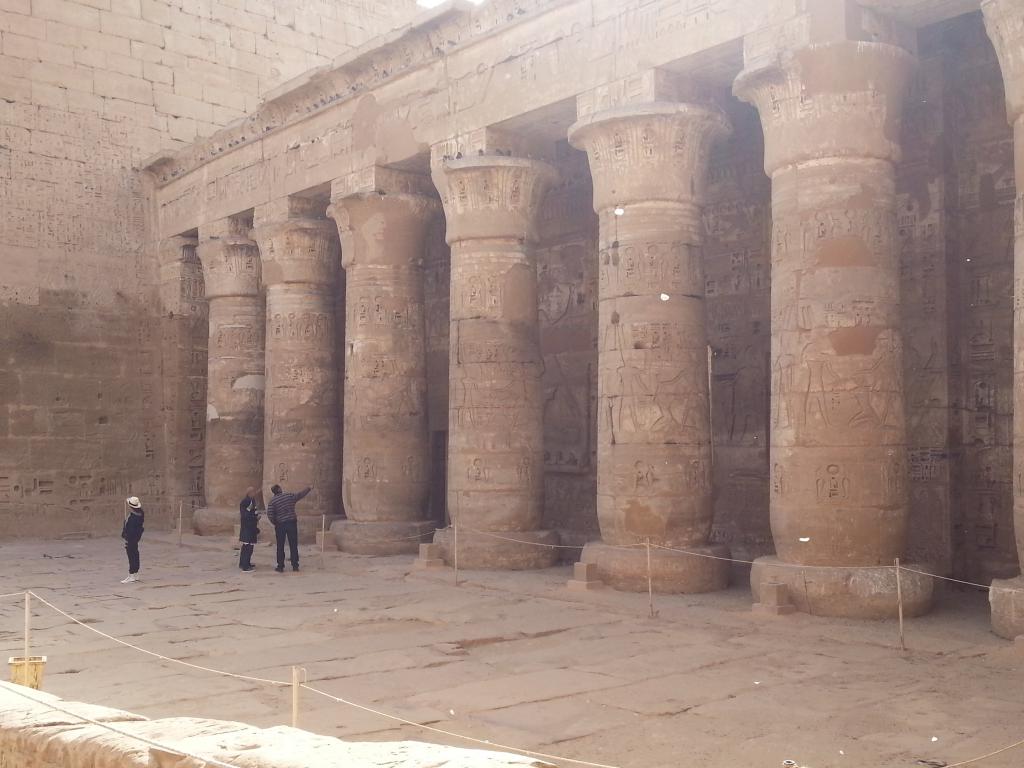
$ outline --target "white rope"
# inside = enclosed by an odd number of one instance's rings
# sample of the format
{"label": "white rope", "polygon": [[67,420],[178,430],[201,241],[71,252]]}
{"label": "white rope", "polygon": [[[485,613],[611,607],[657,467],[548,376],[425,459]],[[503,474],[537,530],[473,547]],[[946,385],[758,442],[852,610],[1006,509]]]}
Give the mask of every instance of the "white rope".
{"label": "white rope", "polygon": [[235,766],[215,758],[202,756],[189,752],[177,747],[172,747],[139,735],[115,727],[109,724],[85,716],[49,702],[43,701],[16,689],[18,686],[1,687],[0,690],[22,697],[36,704],[72,717],[115,733],[138,741],[150,746],[170,753],[201,762],[209,766],[217,766],[217,768],[237,768]]}
{"label": "white rope", "polygon": [[17,596],[22,597],[26,594],[24,590],[19,592],[14,592],[0,595],[0,599],[4,599]]}
{"label": "white rope", "polygon": [[581,760],[524,749],[514,747],[460,734],[410,720],[374,709],[334,695],[302,683],[300,687],[334,701],[394,721],[429,731],[438,734],[467,741],[486,746],[492,749],[499,749],[539,758],[567,762],[597,768],[619,768],[617,766]]}
{"label": "white rope", "polygon": [[116,643],[163,661],[181,665],[192,669],[251,682],[261,683],[281,687],[290,687],[291,683],[253,676],[237,674],[195,664],[163,655],[140,647],[90,626],[31,591],[29,593],[41,602],[64,617],[92,632]]}
{"label": "white rope", "polygon": [[977,763],[990,757],[993,757],[1019,747],[1024,746],[1024,739],[1015,743],[976,758],[958,762],[947,766],[947,768],[956,768],[959,766],[963,766]]}

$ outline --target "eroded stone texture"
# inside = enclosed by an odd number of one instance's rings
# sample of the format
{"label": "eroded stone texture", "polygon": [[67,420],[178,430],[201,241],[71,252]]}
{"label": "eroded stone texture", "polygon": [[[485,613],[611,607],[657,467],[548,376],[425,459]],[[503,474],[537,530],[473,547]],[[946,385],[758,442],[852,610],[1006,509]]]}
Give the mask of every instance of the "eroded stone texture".
{"label": "eroded stone texture", "polygon": [[346,279],[346,304],[344,441],[349,447],[343,458],[343,502],[348,519],[334,524],[338,546],[345,551],[366,554],[416,553],[421,540],[433,532],[434,524],[425,519],[428,505],[430,457],[427,424],[423,259],[428,228],[440,209],[429,178],[378,167],[336,182],[329,213],[338,224]]}
{"label": "eroded stone texture", "polygon": [[[986,28],[995,47],[1003,75],[1008,118],[1014,127],[1014,160],[1016,191],[1014,226],[1015,240],[1014,256],[1013,391],[1013,435],[1014,443],[1013,462],[1014,526],[1019,560],[1024,563],[1024,7],[1012,0],[988,0],[982,4]],[[1024,616],[1017,593],[1009,590],[1021,588],[1022,579],[993,580],[990,596],[994,630],[1005,638],[1024,634]]]}
{"label": "eroded stone texture", "polygon": [[269,487],[277,482],[292,492],[311,485],[314,491],[297,506],[301,537],[307,541],[320,526],[320,515],[335,516],[340,508],[340,466],[337,376],[337,345],[335,329],[335,289],[337,284],[338,244],[334,223],[323,217],[323,204],[292,196],[256,209],[253,236],[259,244],[263,282],[266,293],[266,378],[264,428],[264,494],[269,496]]}
{"label": "eroded stone texture", "polygon": [[[903,97],[914,60],[905,50],[890,44],[840,41],[788,52],[776,65],[743,73],[734,85],[737,95],[758,107],[766,139],[765,167],[772,179],[773,236],[772,283],[771,523],[777,554],[787,564],[834,567],[888,565],[904,553],[907,520],[906,443],[893,162],[899,158],[899,128]],[[836,579],[832,583],[847,615],[857,616],[859,602],[843,592],[850,580]],[[896,612],[895,588],[889,596],[889,610]],[[864,603],[864,616],[878,613]]]}
{"label": "eroded stone texture", "polygon": [[192,525],[199,534],[230,533],[238,522],[238,503],[248,487],[259,487],[262,481],[264,384],[265,380],[264,339],[266,316],[260,281],[260,258],[256,243],[249,238],[249,222],[232,218],[201,228],[198,254],[202,263],[209,317],[205,463],[205,508],[196,512]]}
{"label": "eroded stone texture", "polygon": [[[707,546],[712,524],[710,417],[708,394],[708,353],[701,259],[701,201],[710,146],[729,126],[719,111],[700,105],[654,100],[623,104],[611,96],[612,105],[601,103],[607,94],[580,96],[580,119],[570,131],[570,142],[588,153],[594,184],[594,206],[600,217],[598,361],[598,472],[597,509],[603,543],[587,544],[582,560],[597,563],[601,580],[624,589],[646,589],[647,553],[642,550],[614,550],[609,548],[646,542],[727,557],[727,548]],[[726,561],[660,551],[652,564],[657,588],[664,591],[707,591],[727,585]],[[646,91],[657,100],[663,87],[653,72],[631,92]]]}
{"label": "eroded stone texture", "polygon": [[[448,514],[459,529],[459,562],[466,567],[521,568],[549,566],[558,554],[554,548],[535,544],[556,544],[558,535],[540,529],[543,500],[543,432],[542,367],[538,335],[536,248],[538,210],[556,173],[546,162],[485,153],[463,158],[435,156],[433,175],[444,205],[451,256],[448,471],[447,476]],[[445,545],[445,559],[451,561],[450,531],[438,532],[434,540]]]}

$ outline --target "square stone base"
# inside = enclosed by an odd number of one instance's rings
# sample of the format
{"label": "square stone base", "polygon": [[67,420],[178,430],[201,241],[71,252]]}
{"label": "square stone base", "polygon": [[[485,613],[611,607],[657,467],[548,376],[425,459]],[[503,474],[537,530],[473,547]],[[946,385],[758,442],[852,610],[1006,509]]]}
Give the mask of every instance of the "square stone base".
{"label": "square stone base", "polygon": [[[759,602],[763,584],[774,583],[786,585],[789,600],[797,610],[819,616],[865,619],[889,619],[898,617],[898,600],[895,568],[879,567],[806,566],[785,563],[774,556],[756,559],[751,570],[751,587],[754,599]],[[905,618],[923,615],[931,609],[934,578],[902,569],[900,576]],[[928,570],[921,566],[908,564],[907,568],[923,571]]]}
{"label": "square stone base", "polygon": [[389,522],[359,522],[348,519],[340,520],[332,525],[330,530],[337,548],[349,554],[384,556],[404,554],[416,554],[421,543],[428,542],[436,527],[432,521]]}
{"label": "square stone base", "polygon": [[989,594],[992,626],[993,632],[1001,637],[1008,639],[1015,639],[1024,635],[1024,576],[1020,576],[1013,579],[993,579]]}
{"label": "square stone base", "polygon": [[[462,530],[458,535],[458,568],[470,570],[525,570],[552,567],[559,559],[558,534],[552,531],[497,531],[490,535]],[[443,559],[449,565],[453,565],[454,539],[453,529],[449,528],[435,532],[434,543],[440,545]]]}
{"label": "square stone base", "polygon": [[[650,553],[651,586],[654,592],[676,594],[693,594],[723,590],[728,587],[730,570],[729,549],[723,545],[687,546],[687,553],[665,550],[652,547]],[[615,589],[623,591],[644,592],[648,590],[648,563],[646,547],[625,548],[609,545],[602,542],[589,542],[584,548],[580,562],[595,566],[597,578]]]}

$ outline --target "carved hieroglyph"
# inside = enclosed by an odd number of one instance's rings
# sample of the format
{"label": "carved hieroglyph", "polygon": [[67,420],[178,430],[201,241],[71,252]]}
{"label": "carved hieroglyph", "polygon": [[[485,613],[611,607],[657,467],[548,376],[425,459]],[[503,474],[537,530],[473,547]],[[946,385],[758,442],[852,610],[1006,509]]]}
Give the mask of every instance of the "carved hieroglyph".
{"label": "carved hieroglyph", "polygon": [[[598,364],[598,517],[604,544],[628,545],[646,541],[674,548],[706,545],[712,526],[710,424],[703,274],[701,263],[701,197],[710,145],[727,132],[728,124],[718,111],[701,106],[663,101],[616,107],[584,116],[570,130],[570,143],[587,151],[594,183],[594,206],[600,218]],[[661,583],[665,590],[694,591],[725,584],[699,577],[692,581],[680,573],[678,583]],[[628,589],[627,575],[613,572],[596,557],[603,578]],[[627,568],[625,555],[617,555],[613,561]]]}
{"label": "carved hieroglyph", "polygon": [[237,521],[237,504],[248,486],[258,487],[261,481],[263,460],[264,346],[265,311],[260,282],[260,260],[256,243],[249,239],[247,222],[237,219],[228,219],[201,228],[198,253],[202,262],[209,309],[209,328],[205,471],[205,495],[207,509],[224,510],[231,526]]}
{"label": "carved hieroglyph", "polygon": [[[542,367],[538,333],[537,277],[534,251],[538,211],[555,170],[541,161],[484,154],[463,159],[437,159],[433,174],[441,194],[447,221],[447,239],[451,247],[448,492],[448,513],[455,524],[462,527],[459,544],[471,547],[471,531],[514,533],[514,540],[553,542],[553,533],[537,531],[542,517],[543,483]],[[480,557],[474,561],[473,548],[460,553],[460,562],[470,567],[529,567],[551,563],[555,550],[495,539],[481,544]]]}
{"label": "carved hieroglyph", "polygon": [[296,507],[299,516],[335,515],[340,506],[340,467],[334,290],[337,284],[338,248],[334,223],[322,217],[323,207],[303,198],[286,198],[256,209],[254,235],[259,244],[263,282],[266,290],[266,379],[264,446],[264,493],[269,499],[269,486],[278,483],[292,492],[311,485],[314,492]]}
{"label": "carved hieroglyph", "polygon": [[431,218],[441,212],[429,178],[376,167],[363,184],[361,175],[336,183],[333,204],[328,212],[338,224],[346,279],[344,456],[343,461],[343,499],[348,521],[335,525],[342,550],[380,554],[417,551],[420,536],[432,533],[433,525],[424,520],[429,493],[429,447],[427,427],[423,257]]}
{"label": "carved hieroglyph", "polygon": [[784,562],[820,566],[887,566],[903,554],[907,511],[906,458],[898,251],[895,235],[894,164],[899,154],[898,138],[902,103],[914,60],[903,49],[883,43],[840,42],[793,51],[775,66],[742,74],[734,91],[759,109],[766,140],[765,167],[772,179],[773,236],[771,285],[772,305],[771,523],[777,553]]}
{"label": "carved hieroglyph", "polygon": [[[994,45],[1003,75],[1008,117],[1013,126],[1016,191],[1014,223],[1015,231],[1013,296],[1014,300],[1013,331],[1013,479],[1014,527],[1019,560],[1024,563],[1024,8],[1018,0],[988,0],[982,3],[986,29]],[[1019,577],[1008,581],[993,580],[993,587],[1001,586],[1005,589],[993,589],[990,594],[994,631],[1009,639],[1024,633],[1024,591],[1024,578]]]}

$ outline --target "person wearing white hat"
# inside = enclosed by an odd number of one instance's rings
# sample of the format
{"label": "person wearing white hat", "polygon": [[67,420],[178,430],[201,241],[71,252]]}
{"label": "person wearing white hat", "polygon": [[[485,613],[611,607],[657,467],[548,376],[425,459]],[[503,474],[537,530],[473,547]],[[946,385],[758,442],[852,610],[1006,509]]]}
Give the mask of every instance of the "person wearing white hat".
{"label": "person wearing white hat", "polygon": [[139,543],[143,535],[145,514],[140,501],[138,497],[132,496],[126,499],[127,509],[121,536],[125,543],[129,566],[129,574],[121,583],[133,583],[138,581],[138,574],[140,567]]}

